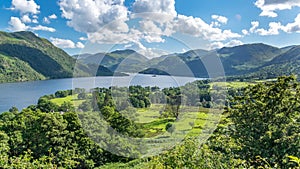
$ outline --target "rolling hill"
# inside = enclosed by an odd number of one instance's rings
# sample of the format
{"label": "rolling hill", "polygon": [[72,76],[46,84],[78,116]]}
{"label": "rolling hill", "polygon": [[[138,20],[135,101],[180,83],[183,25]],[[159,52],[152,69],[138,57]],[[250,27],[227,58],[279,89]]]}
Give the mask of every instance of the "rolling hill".
{"label": "rolling hill", "polygon": [[[0,82],[11,82],[22,81],[37,80],[46,79],[63,78],[67,78],[75,76],[91,76],[93,71],[91,67],[87,65],[76,63],[76,59],[73,58],[60,48],[55,47],[52,43],[45,39],[37,36],[31,32],[23,31],[21,32],[8,33],[6,32],[0,32]],[[99,70],[104,70],[103,75],[111,75],[114,73],[107,69],[107,71],[104,67]],[[102,75],[101,71],[97,71],[97,75]],[[75,69],[76,64],[76,71]]]}
{"label": "rolling hill", "polygon": [[121,72],[128,72],[135,73],[142,70],[146,67],[146,63],[148,62],[148,59],[144,56],[140,54],[133,50],[118,50],[110,53],[106,53],[88,54],[77,55],[79,61],[85,64],[96,64],[109,68],[111,71],[116,72],[114,71]]}

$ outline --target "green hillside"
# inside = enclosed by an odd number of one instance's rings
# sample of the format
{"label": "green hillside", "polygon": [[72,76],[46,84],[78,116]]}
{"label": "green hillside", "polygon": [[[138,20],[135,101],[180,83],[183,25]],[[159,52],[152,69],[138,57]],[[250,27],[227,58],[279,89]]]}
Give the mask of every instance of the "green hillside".
{"label": "green hillside", "polygon": [[76,59],[68,55],[66,52],[59,48],[55,47],[52,43],[45,39],[37,36],[31,32],[21,31],[23,32],[6,33],[8,32],[0,32],[0,66],[1,70],[0,75],[0,83],[8,82],[12,82],[25,81],[46,79],[63,78],[77,77],[88,76],[103,76],[113,75],[114,73],[108,69],[104,67],[90,64],[88,65],[76,62]]}
{"label": "green hillside", "polygon": [[23,81],[40,80],[45,79],[45,78],[42,74],[38,73],[33,69],[31,68],[29,64],[17,58],[13,58],[0,54],[0,83],[7,82]]}
{"label": "green hillside", "polygon": [[98,53],[93,55],[83,54],[84,55],[79,55],[79,59],[82,63],[89,64],[99,64],[108,68],[112,71],[123,72],[136,72],[140,71],[144,69],[148,60],[146,57],[138,53],[133,50],[119,50],[109,53]]}
{"label": "green hillside", "polygon": [[[62,50],[56,47],[47,40],[37,37],[34,33],[30,32],[20,32],[10,33],[0,32],[0,53],[4,55],[16,58],[28,63],[35,71],[41,74],[47,78],[59,78],[72,77],[73,73],[73,68],[75,64],[75,60]],[[89,74],[81,70],[80,75],[84,76]]]}

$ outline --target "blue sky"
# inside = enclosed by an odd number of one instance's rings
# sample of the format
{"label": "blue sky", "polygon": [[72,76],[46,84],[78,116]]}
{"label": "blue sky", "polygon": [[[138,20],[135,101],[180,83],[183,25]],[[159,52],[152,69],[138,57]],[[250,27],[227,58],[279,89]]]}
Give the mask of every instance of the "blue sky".
{"label": "blue sky", "polygon": [[300,44],[300,0],[294,0],[175,0],[56,0],[2,0],[0,3],[0,30],[9,32],[20,31],[31,31],[42,37],[46,38],[58,47],[62,48],[70,54],[106,52],[118,49],[134,49],[148,57],[153,57],[168,53],[183,52],[192,49],[205,49],[209,50],[219,48],[226,46],[233,46],[250,43],[264,43],[280,47]]}

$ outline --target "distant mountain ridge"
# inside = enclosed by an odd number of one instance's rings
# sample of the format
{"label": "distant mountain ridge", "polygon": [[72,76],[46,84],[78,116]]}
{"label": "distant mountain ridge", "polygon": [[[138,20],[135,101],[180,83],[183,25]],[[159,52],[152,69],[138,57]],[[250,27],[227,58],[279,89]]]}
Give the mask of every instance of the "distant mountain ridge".
{"label": "distant mountain ridge", "polygon": [[[206,66],[217,66],[215,65],[205,65],[203,61],[209,58],[218,58],[221,62],[226,76],[248,77],[258,76],[260,78],[271,78],[276,75],[279,76],[293,73],[295,74],[299,74],[296,70],[300,67],[296,62],[300,61],[300,46],[295,45],[282,48],[276,47],[261,43],[255,43],[251,44],[247,44],[231,47],[224,47],[218,50],[210,51],[200,49],[188,51],[184,53],[175,53],[161,56],[156,58],[150,59],[132,50],[115,51],[107,54],[101,53],[92,55],[84,54],[78,59],[85,63],[102,62],[99,64],[108,67],[111,71],[115,71],[117,69],[126,72],[132,72],[136,73],[169,75],[184,76],[209,77],[209,73]],[[276,67],[282,68],[277,70]]]}
{"label": "distant mountain ridge", "polygon": [[[141,71],[141,73],[155,74],[161,71],[173,75],[183,75],[201,77],[209,77],[206,66],[203,61],[204,60],[211,57],[219,58],[225,71],[226,76],[237,76],[246,78],[251,77],[263,78],[272,78],[276,76],[291,74],[300,74],[299,70],[300,66],[297,62],[300,62],[300,46],[296,46],[296,45],[283,48],[279,48],[261,43],[255,43],[253,44],[246,44],[233,47],[225,47],[215,51],[193,50],[179,54],[171,54],[165,57],[148,69]],[[174,71],[178,69],[185,70],[183,71]],[[160,58],[155,58],[155,60],[160,60]],[[264,73],[260,73],[260,69]]]}
{"label": "distant mountain ridge", "polygon": [[70,56],[61,49],[55,47],[52,43],[45,39],[37,36],[31,32],[13,32],[15,33],[0,32],[0,83],[7,82],[62,78],[86,76],[98,76],[125,75],[120,72],[173,75],[180,76],[209,77],[208,66],[214,67],[216,64],[208,65],[204,64],[207,59],[216,58],[222,63],[226,76],[230,77],[253,78],[272,78],[277,76],[291,74],[300,74],[300,46],[296,45],[280,48],[261,43],[247,44],[231,47],[226,47],[212,51],[203,50],[201,49],[191,50],[184,53],[176,53],[165,55],[151,59],[133,50],[128,49],[124,50],[117,50],[109,53],[85,54]]}

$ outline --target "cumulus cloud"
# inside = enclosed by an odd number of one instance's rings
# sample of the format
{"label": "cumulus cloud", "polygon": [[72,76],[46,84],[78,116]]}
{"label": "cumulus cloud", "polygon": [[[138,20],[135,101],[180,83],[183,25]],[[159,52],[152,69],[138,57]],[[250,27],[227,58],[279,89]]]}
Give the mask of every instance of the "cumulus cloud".
{"label": "cumulus cloud", "polygon": [[36,31],[43,31],[54,32],[57,30],[51,27],[48,27],[40,25],[37,26],[28,28],[31,30]]}
{"label": "cumulus cloud", "polygon": [[23,21],[21,22],[28,23],[32,22],[32,21],[29,16],[30,15],[25,14],[27,15],[23,15],[21,19]]}
{"label": "cumulus cloud", "polygon": [[154,0],[156,1],[150,0],[136,0],[133,4],[133,17],[139,17],[149,19],[158,22],[163,23],[171,21],[177,16],[177,13],[175,9],[175,0]]}
{"label": "cumulus cloud", "polygon": [[85,37],[80,37],[79,40],[84,41],[89,40]]}
{"label": "cumulus cloud", "polygon": [[284,29],[282,30],[288,33],[292,33],[295,32],[300,33],[300,14],[298,14],[296,18],[295,18],[293,23],[288,23],[285,27],[281,28]]}
{"label": "cumulus cloud", "polygon": [[[136,0],[132,5],[131,11],[124,6],[124,0],[70,0],[60,0],[59,5],[62,12],[62,17],[66,18],[68,26],[69,26],[80,32],[86,33],[87,39],[93,43],[106,44],[125,44],[123,45],[133,44],[143,51],[147,51],[143,43],[161,43],[165,42],[165,37],[169,37],[177,33],[187,34],[196,37],[211,41],[227,41],[234,38],[241,38],[243,35],[235,33],[228,29],[223,30],[216,25],[225,24],[229,21],[226,17],[218,15],[213,15],[212,17],[214,24],[209,24],[198,17],[187,16],[178,14],[175,9],[175,0]],[[131,26],[126,23],[130,20],[134,20],[138,25]],[[79,40],[86,40],[85,37]],[[147,53],[152,53],[149,49]]]}
{"label": "cumulus cloud", "polygon": [[62,0],[58,3],[62,12],[62,16],[68,20],[67,24],[71,27],[80,32],[90,33],[94,33],[100,30],[104,26],[108,24],[112,21],[118,20],[117,24],[115,23],[114,27],[110,27],[109,29],[116,30],[127,30],[128,25],[124,22],[128,20],[128,12],[127,8],[123,4],[124,0],[79,0],[81,1],[75,0]]}
{"label": "cumulus cloud", "polygon": [[46,17],[44,17],[43,20],[44,23],[49,24],[51,23],[49,19]]}
{"label": "cumulus cloud", "polygon": [[230,30],[223,30],[219,28],[215,28],[210,25],[209,25],[200,18],[195,18],[191,16],[178,15],[178,19],[175,25],[175,29],[178,33],[179,32],[202,38],[206,40],[213,41],[222,41],[233,38],[238,38],[242,37],[239,33],[234,33]]}
{"label": "cumulus cloud", "polygon": [[63,39],[55,38],[51,37],[50,40],[54,45],[60,48],[75,48],[75,43],[72,41],[67,39]]}
{"label": "cumulus cloud", "polygon": [[300,15],[299,13],[292,23],[287,23],[286,25],[282,25],[282,23],[278,22],[270,22],[269,25],[268,29],[260,28],[258,28],[259,24],[258,22],[252,22],[252,27],[250,30],[251,33],[257,33],[258,35],[265,36],[272,35],[276,35],[280,34],[280,30],[281,31],[288,33],[300,33]]}
{"label": "cumulus cloud", "polygon": [[260,35],[264,36],[269,35],[277,35],[279,34],[279,30],[282,30],[283,26],[282,27],[281,23],[277,22],[270,22],[269,24],[269,28],[270,29],[266,30],[262,28],[256,30],[255,32],[259,34]]}
{"label": "cumulus cloud", "polygon": [[24,31],[28,29],[28,25],[27,27],[18,17],[11,17],[9,23],[10,27],[9,25],[9,30],[14,31]]}
{"label": "cumulus cloud", "polygon": [[54,45],[60,48],[82,48],[86,47],[80,42],[77,42],[76,44],[72,41],[68,39],[64,39],[56,38],[51,37],[50,40]]}
{"label": "cumulus cloud", "polygon": [[76,45],[77,48],[81,48],[81,49],[85,47],[85,45],[83,43],[79,42],[77,42]]}
{"label": "cumulus cloud", "polygon": [[259,26],[259,22],[257,21],[252,21],[251,24],[252,25],[250,29],[249,28],[250,33],[254,33],[258,26]]}
{"label": "cumulus cloud", "polygon": [[40,6],[36,4],[34,0],[12,0],[12,5],[11,9],[14,10],[20,11],[22,13],[27,13],[38,14],[40,11],[39,12]]}
{"label": "cumulus cloud", "polygon": [[227,18],[223,16],[216,15],[212,15],[211,18],[222,24],[227,24],[228,18]]}
{"label": "cumulus cloud", "polygon": [[146,21],[140,21],[139,24],[140,22],[140,27],[143,32],[145,35],[143,38],[149,43],[156,42],[164,42],[164,39],[161,38],[161,35],[163,35],[163,31],[152,21],[148,20]]}
{"label": "cumulus cloud", "polygon": [[50,19],[51,20],[57,19],[57,16],[55,14],[51,14],[53,15],[49,15],[48,17],[44,17],[43,20],[43,22],[47,24],[50,24],[51,23]]}
{"label": "cumulus cloud", "polygon": [[281,10],[292,9],[290,8],[296,7],[300,7],[300,1],[298,0],[257,0],[255,3],[256,6],[262,10],[262,11],[260,14],[260,16],[275,17],[279,16],[278,15],[276,12],[276,11]]}
{"label": "cumulus cloud", "polygon": [[57,31],[53,28],[40,25],[34,26],[35,27],[28,26],[24,23],[22,22],[20,18],[16,17],[11,17],[9,23],[9,28],[7,28],[11,31],[25,31],[29,30],[34,31],[45,31],[54,32]]}
{"label": "cumulus cloud", "polygon": [[249,35],[249,34],[248,30],[244,29],[242,31],[243,35]]}
{"label": "cumulus cloud", "polygon": [[53,14],[47,17],[50,19],[57,19],[57,16],[55,14]]}

